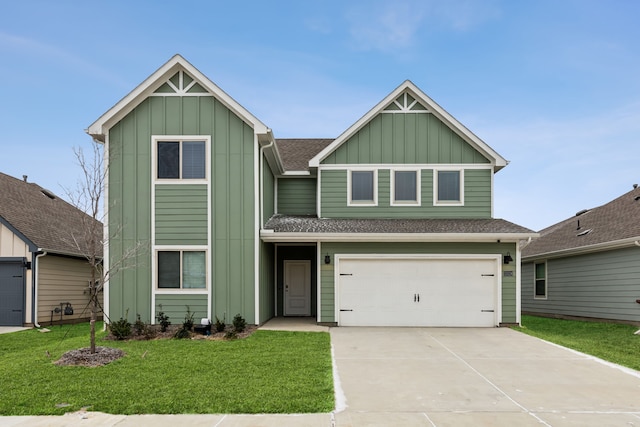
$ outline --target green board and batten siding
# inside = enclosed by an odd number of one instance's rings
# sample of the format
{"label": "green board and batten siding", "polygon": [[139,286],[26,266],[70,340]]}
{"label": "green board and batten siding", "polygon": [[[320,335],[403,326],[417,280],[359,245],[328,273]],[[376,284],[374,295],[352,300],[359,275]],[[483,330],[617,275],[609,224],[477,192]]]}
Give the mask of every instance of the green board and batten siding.
{"label": "green board and batten siding", "polygon": [[640,277],[640,250],[636,247],[632,247],[601,252],[550,259],[547,262],[547,299],[534,299],[534,265],[531,261],[522,264],[522,311],[536,314],[561,315],[640,322],[640,307],[636,301],[640,296],[640,285],[637,278]]}
{"label": "green board and batten siding", "polygon": [[[488,160],[447,126],[431,114],[425,113],[390,114],[381,112],[353,136],[322,161],[320,173],[321,191],[321,217],[364,218],[386,217],[395,218],[427,217],[432,218],[491,218],[492,194],[492,170]],[[322,165],[413,165],[474,165],[474,168],[464,168],[464,206],[434,206],[433,199],[434,170],[430,168],[420,168],[421,204],[417,206],[391,206],[391,168],[378,167],[378,206],[348,206],[347,195],[348,169],[322,169]]]}
{"label": "green board and batten siding", "polygon": [[[330,256],[331,260],[335,260],[335,254],[472,254],[498,254],[515,253],[515,244],[505,243],[376,243],[328,243],[322,243],[322,253]],[[320,290],[321,298],[321,322],[335,322],[335,288],[334,265],[333,261],[330,265],[321,264],[321,286]],[[502,265],[503,270],[514,271],[513,276],[502,276],[502,323],[516,323],[516,278],[517,274],[514,270],[518,267],[514,264]]]}
{"label": "green board and batten siding", "polygon": [[354,135],[323,160],[322,164],[455,164],[488,164],[489,161],[447,126],[431,114],[425,113],[390,114],[380,113]]}
{"label": "green board and batten siding", "polygon": [[[196,97],[154,96],[148,98],[109,130],[109,198],[109,229],[119,231],[119,237],[110,239],[110,256],[116,261],[121,256],[123,247],[130,247],[139,242],[147,243],[148,249],[136,259],[136,267],[123,270],[110,280],[110,316],[115,319],[125,315],[128,308],[130,321],[138,312],[145,321],[150,321],[152,285],[151,280],[151,221],[152,213],[151,200],[152,176],[151,135],[211,135],[209,174],[211,195],[212,233],[207,242],[211,244],[212,270],[209,274],[209,283],[212,287],[213,316],[243,314],[248,323],[254,323],[255,300],[254,285],[254,244],[255,240],[254,169],[255,142],[253,129],[212,96]],[[172,220],[169,207],[162,204],[170,189],[161,186],[156,194],[159,211],[155,221],[160,220],[159,238],[174,245],[192,245],[196,242],[191,235],[182,240],[176,235],[181,231],[171,227]],[[202,212],[196,213],[175,211],[176,219],[193,215],[201,220]],[[184,198],[200,207],[203,195],[192,195]],[[200,230],[204,226],[198,221],[190,227]],[[203,240],[196,239],[200,245]]]}

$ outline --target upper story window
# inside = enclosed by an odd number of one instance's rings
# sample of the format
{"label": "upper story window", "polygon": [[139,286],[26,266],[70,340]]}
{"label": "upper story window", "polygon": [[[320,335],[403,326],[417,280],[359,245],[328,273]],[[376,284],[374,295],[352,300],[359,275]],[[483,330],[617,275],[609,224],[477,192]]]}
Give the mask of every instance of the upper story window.
{"label": "upper story window", "polygon": [[435,177],[434,182],[434,205],[464,205],[464,170],[435,170],[434,173]]}
{"label": "upper story window", "polygon": [[157,287],[161,289],[206,289],[206,251],[188,251],[176,250],[174,251],[157,251]]}
{"label": "upper story window", "polygon": [[156,166],[156,179],[163,180],[203,180],[207,178],[206,168],[207,162],[207,140],[199,138],[197,139],[164,139],[156,138],[154,142]]}
{"label": "upper story window", "polygon": [[420,170],[391,170],[391,206],[402,205],[420,205]]}
{"label": "upper story window", "polygon": [[540,263],[535,263],[534,266],[534,298],[541,299],[547,299],[547,283],[546,262],[542,262]]}
{"label": "upper story window", "polygon": [[348,173],[348,205],[371,206],[377,205],[377,170],[350,170]]}

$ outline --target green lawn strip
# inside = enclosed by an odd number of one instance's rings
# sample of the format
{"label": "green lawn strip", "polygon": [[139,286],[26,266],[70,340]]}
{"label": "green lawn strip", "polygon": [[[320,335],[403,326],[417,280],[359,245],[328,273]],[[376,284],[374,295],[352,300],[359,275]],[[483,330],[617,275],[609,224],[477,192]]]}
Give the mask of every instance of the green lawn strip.
{"label": "green lawn strip", "polygon": [[633,333],[638,330],[637,326],[616,323],[557,319],[533,316],[522,315],[522,327],[517,327],[513,329],[611,362],[640,371],[640,336]]}
{"label": "green lawn strip", "polygon": [[[331,411],[334,406],[333,384],[329,333],[258,331],[246,339],[230,341],[188,340],[163,340],[118,342],[99,339],[97,345],[121,348],[128,355],[106,366],[96,368],[55,366],[52,362],[68,350],[88,346],[88,325],[74,325],[72,329],[83,329],[85,333],[73,332],[62,340],[64,328],[55,327],[46,335],[33,330],[0,336],[0,382],[11,385],[0,401],[0,415],[32,415],[59,414],[87,407],[91,410],[115,414],[161,413],[314,413]],[[70,406],[56,408],[57,403]]]}

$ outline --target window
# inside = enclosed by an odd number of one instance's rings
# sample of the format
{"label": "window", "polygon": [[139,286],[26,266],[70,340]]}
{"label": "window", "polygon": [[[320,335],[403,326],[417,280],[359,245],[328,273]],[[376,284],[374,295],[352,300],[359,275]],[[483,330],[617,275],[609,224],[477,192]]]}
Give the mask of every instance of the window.
{"label": "window", "polygon": [[157,287],[163,289],[206,289],[206,253],[203,251],[159,251],[157,254]]}
{"label": "window", "polygon": [[434,205],[464,205],[464,174],[463,170],[435,170],[434,188]]}
{"label": "window", "polygon": [[419,171],[413,170],[396,170],[391,172],[391,206],[402,205],[420,205],[420,175]]}
{"label": "window", "polygon": [[367,170],[363,171],[359,170],[353,170],[349,172],[349,186],[348,190],[349,194],[349,205],[358,205],[375,206],[377,203],[377,174],[375,170]]}
{"label": "window", "polygon": [[535,276],[534,281],[534,298],[545,299],[547,298],[546,273],[546,261],[541,263],[534,263],[534,272]]}
{"label": "window", "polygon": [[157,179],[206,179],[206,142],[202,140],[167,140],[156,142]]}

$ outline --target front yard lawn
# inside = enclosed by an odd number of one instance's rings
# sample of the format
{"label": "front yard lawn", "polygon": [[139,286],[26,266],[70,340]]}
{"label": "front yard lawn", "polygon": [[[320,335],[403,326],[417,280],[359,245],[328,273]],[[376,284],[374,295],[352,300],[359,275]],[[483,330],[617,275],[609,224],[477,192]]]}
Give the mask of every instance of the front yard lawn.
{"label": "front yard lawn", "polygon": [[615,323],[571,320],[555,319],[542,317],[522,315],[522,327],[515,327],[514,329],[533,336],[624,366],[640,371],[640,335],[633,335],[638,330],[637,326]]}
{"label": "front yard lawn", "polygon": [[94,368],[71,366],[58,366],[53,364],[65,351],[89,346],[89,324],[53,326],[48,334],[33,330],[0,335],[0,380],[4,390],[0,404],[0,415],[37,415],[58,414],[83,409],[115,414],[224,413],[306,413],[329,412],[334,408],[334,400],[330,340],[329,333],[306,332],[257,331],[245,339],[226,341],[197,340],[105,341],[103,332],[98,334],[97,345],[122,349],[127,356],[105,366]]}

